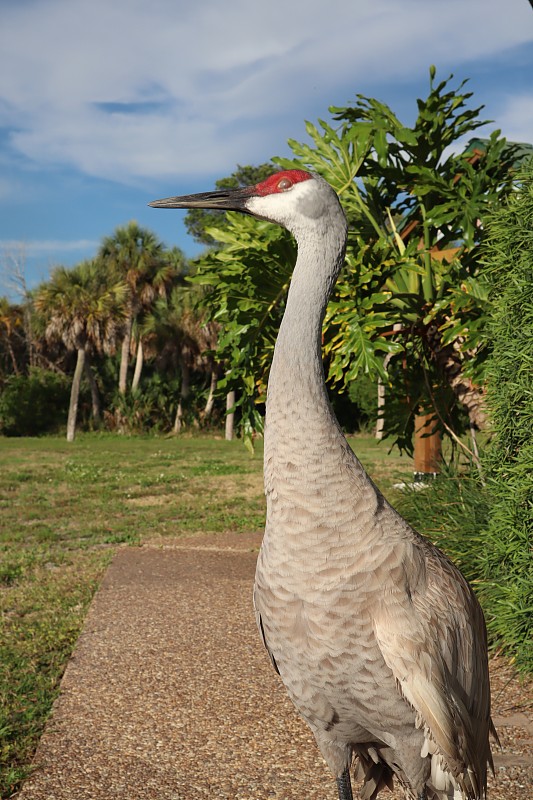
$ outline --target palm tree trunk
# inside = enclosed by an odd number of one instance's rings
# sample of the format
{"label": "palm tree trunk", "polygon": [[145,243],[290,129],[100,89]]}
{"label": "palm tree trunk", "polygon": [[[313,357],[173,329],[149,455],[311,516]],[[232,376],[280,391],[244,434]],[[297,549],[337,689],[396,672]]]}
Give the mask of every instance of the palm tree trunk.
{"label": "palm tree trunk", "polygon": [[67,424],[67,441],[72,442],[75,437],[75,433],[78,405],[79,393],[82,375],[84,370],[85,360],[86,353],[84,347],[77,350],[77,361],[72,383]]}
{"label": "palm tree trunk", "polygon": [[462,342],[459,338],[452,344],[442,346],[440,336],[437,332],[431,345],[436,364],[446,379],[455,396],[464,406],[468,414],[470,423],[479,429],[483,429],[486,423],[485,394],[484,389],[473,384],[472,380],[464,375],[464,359],[459,349]]}
{"label": "palm tree trunk", "polygon": [[234,431],[234,412],[229,410],[234,407],[236,399],[236,395],[234,390],[227,393],[226,400],[226,408],[227,410],[225,426],[225,439],[229,441],[233,439]]}
{"label": "palm tree trunk", "polygon": [[25,301],[23,319],[24,328],[28,351],[29,366],[31,367],[36,366],[37,361],[35,343],[33,333],[32,315],[33,311],[33,305],[25,291]]}
{"label": "palm tree trunk", "polygon": [[377,417],[375,429],[375,438],[382,441],[384,433],[384,415],[386,400],[386,387],[381,377],[378,378],[377,395]]}
{"label": "palm tree trunk", "polygon": [[7,344],[15,376],[20,374],[20,373],[16,359],[15,353],[10,340],[9,336],[7,336]]}
{"label": "palm tree trunk", "polygon": [[182,377],[179,400],[173,430],[174,433],[179,433],[183,425],[184,402],[189,395],[190,389],[190,375],[189,368],[185,361],[181,357],[180,361],[181,377]]}
{"label": "palm tree trunk", "polygon": [[485,393],[482,387],[475,386],[469,378],[465,377],[462,371],[462,366],[457,358],[451,357],[445,360],[444,370],[449,382],[451,388],[457,398],[466,408],[469,418],[470,424],[480,430],[483,430],[486,425],[486,412]]}
{"label": "palm tree trunk", "polygon": [[131,388],[134,393],[138,388],[142,371],[144,360],[144,355],[143,346],[141,338],[139,338],[137,349],[135,369]]}
{"label": "palm tree trunk", "polygon": [[[378,377],[377,398],[377,417],[375,431],[375,438],[378,440],[382,440],[384,435],[385,411],[386,401],[386,386],[381,377]],[[392,355],[390,352],[385,357],[383,363],[384,370],[387,371]],[[402,325],[396,322],[393,326],[393,332],[397,332],[401,330]]]}
{"label": "palm tree trunk", "polygon": [[127,377],[130,353],[132,330],[132,324],[133,322],[131,313],[125,321],[125,332],[121,350],[121,356],[119,380],[119,393],[125,396],[127,387]]}
{"label": "palm tree trunk", "polygon": [[86,356],[85,367],[85,373],[88,379],[91,391],[92,411],[93,420],[96,427],[99,427],[101,423],[101,409],[100,396],[96,380],[95,379],[88,356]]}
{"label": "palm tree trunk", "polygon": [[217,370],[214,364],[211,371],[211,376],[209,393],[204,410],[202,415],[203,419],[208,419],[211,415],[214,407],[215,397],[215,393],[217,385]]}

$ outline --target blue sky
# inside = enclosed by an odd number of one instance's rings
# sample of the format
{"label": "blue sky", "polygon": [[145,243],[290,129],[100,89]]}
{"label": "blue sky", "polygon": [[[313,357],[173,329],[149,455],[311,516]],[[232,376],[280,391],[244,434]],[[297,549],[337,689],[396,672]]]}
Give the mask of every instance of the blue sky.
{"label": "blue sky", "polygon": [[237,164],[257,164],[288,152],[287,138],[305,140],[304,120],[327,119],[329,105],[346,105],[360,92],[386,102],[407,123],[414,121],[416,96],[427,96],[429,64],[437,65],[437,77],[469,78],[475,106],[485,104],[484,118],[495,120],[482,133],[498,127],[509,140],[533,142],[533,10],[527,0],[297,0],[269,0],[269,4],[241,0],[7,0],[0,4],[0,294],[8,293],[13,260],[23,269],[29,287],[46,278],[54,264],[71,265],[94,255],[102,237],[133,218],[157,233],[168,246],[179,245],[190,257],[199,251],[184,229],[182,213],[149,209],[146,204],[155,198],[211,189],[216,179],[230,174]]}

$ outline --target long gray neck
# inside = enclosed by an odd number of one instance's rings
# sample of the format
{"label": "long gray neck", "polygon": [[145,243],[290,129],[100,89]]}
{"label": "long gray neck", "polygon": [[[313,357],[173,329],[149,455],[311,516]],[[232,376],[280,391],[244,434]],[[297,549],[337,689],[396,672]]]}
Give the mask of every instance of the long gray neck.
{"label": "long gray neck", "polygon": [[298,255],[292,278],[285,312],[276,343],[269,381],[267,403],[266,438],[270,427],[305,425],[311,422],[309,407],[320,408],[322,415],[333,416],[327,398],[322,361],[321,348],[322,324],[327,303],[344,258],[345,229],[342,225],[330,226],[325,224],[298,237]]}
{"label": "long gray neck", "polygon": [[[346,441],[329,402],[325,385],[321,349],[322,324],[328,299],[344,258],[345,227],[333,226],[312,236],[307,232],[300,244],[284,316],[277,339],[269,380],[264,445],[264,478],[267,503],[267,537],[287,536],[294,527],[294,534],[298,540],[302,531],[299,521],[315,514],[315,524],[331,515],[333,521],[337,512],[335,505],[342,489],[338,483],[344,481],[346,495],[355,499],[368,493],[375,494],[370,480]],[[295,516],[294,526],[287,523],[287,509],[291,509]]]}

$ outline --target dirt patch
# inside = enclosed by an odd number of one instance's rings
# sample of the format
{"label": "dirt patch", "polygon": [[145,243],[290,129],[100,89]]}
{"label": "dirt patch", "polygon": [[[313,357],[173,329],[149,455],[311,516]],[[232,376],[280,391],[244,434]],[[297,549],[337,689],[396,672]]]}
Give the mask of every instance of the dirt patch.
{"label": "dirt patch", "polygon": [[[258,474],[238,475],[238,497],[248,499],[264,498],[263,478],[262,474]],[[207,477],[202,480],[202,486],[205,491],[216,493],[217,497],[231,498],[236,496],[236,480],[235,476],[230,475],[228,476],[213,478]]]}
{"label": "dirt patch", "polygon": [[[129,505],[135,507],[152,507],[161,506],[173,503],[175,503],[176,497],[174,493],[163,494],[157,493],[159,494],[151,494],[135,497],[130,497],[125,500]],[[182,498],[187,495],[181,494]]]}

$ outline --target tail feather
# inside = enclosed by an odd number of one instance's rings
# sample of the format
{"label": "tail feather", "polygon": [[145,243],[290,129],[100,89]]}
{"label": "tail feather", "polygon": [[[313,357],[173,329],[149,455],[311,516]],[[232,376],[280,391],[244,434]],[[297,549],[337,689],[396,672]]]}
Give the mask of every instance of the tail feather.
{"label": "tail feather", "polygon": [[[405,797],[415,800],[416,796],[411,788],[401,774],[394,774],[393,770],[380,756],[379,751],[372,747],[358,749],[354,747],[353,751],[355,759],[354,774],[356,780],[363,782],[359,793],[361,800],[377,800],[381,790],[385,788],[393,791],[395,778],[403,789]],[[475,785],[472,775],[467,775],[468,779],[461,781],[462,786],[450,773],[441,755],[438,752],[431,754],[431,771],[426,784],[426,800],[471,800],[485,797],[485,792]]]}
{"label": "tail feather", "polygon": [[384,762],[380,760],[376,763],[370,754],[363,751],[355,751],[356,760],[355,775],[356,779],[363,781],[363,785],[360,791],[361,800],[376,800],[381,789],[386,788],[393,790],[394,783],[393,778],[393,773],[389,766]]}

